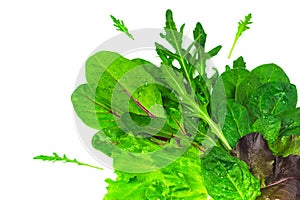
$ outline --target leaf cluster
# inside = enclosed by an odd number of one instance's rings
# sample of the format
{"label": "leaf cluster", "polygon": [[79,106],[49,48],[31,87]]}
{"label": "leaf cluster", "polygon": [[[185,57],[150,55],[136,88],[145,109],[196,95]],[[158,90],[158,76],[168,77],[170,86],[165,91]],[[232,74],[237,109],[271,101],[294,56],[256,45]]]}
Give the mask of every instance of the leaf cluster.
{"label": "leaf cluster", "polygon": [[[219,75],[217,71],[211,76],[207,75],[207,61],[221,50],[221,45],[206,52],[207,35],[201,24],[197,23],[193,31],[193,40],[189,45],[185,45],[184,24],[177,28],[171,11],[167,10],[164,31],[161,36],[168,45],[156,43],[156,51],[161,60],[160,67],[140,58],[128,59],[115,52],[103,51],[97,52],[87,60],[85,73],[87,82],[77,87],[71,97],[74,109],[80,119],[88,126],[96,130],[91,142],[94,148],[111,157],[117,176],[116,180],[108,180],[108,192],[104,199],[194,199],[249,200],[281,197],[287,191],[289,200],[299,199],[299,173],[300,111],[297,107],[297,91],[282,68],[272,63],[259,66],[249,72],[243,57],[236,59],[231,67],[226,65],[225,72]],[[251,13],[240,22],[231,53],[238,39],[251,23]],[[85,164],[54,154],[54,157],[41,156],[37,159]],[[112,17],[116,27],[130,36],[123,22]],[[257,131],[261,134],[250,134]]]}

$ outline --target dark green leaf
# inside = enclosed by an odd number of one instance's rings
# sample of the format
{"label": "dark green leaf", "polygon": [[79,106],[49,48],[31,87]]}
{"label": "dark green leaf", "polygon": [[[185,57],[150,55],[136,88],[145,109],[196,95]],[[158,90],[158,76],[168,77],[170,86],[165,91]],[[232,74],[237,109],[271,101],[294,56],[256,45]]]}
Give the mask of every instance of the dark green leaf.
{"label": "dark green leaf", "polygon": [[[231,147],[234,147],[239,139],[245,135],[250,133],[251,132],[249,116],[246,108],[232,100],[228,100],[225,104],[221,105],[219,109],[218,121],[221,122],[223,127],[222,130],[225,137],[228,141]],[[224,108],[225,110],[225,116],[223,116],[224,112]],[[225,119],[221,118],[225,117]]]}
{"label": "dark green leaf", "polygon": [[245,78],[238,86],[236,92],[236,100],[240,103],[244,105],[247,100],[252,92],[256,90],[259,87],[266,83],[271,82],[280,82],[289,83],[289,79],[283,70],[278,66],[274,64],[266,64],[257,67],[248,74]]}
{"label": "dark green leaf", "polygon": [[199,21],[196,25],[196,26],[193,32],[194,40],[198,43],[195,43],[199,45],[203,48],[205,47],[206,39],[207,35],[204,30],[200,22]]}
{"label": "dark green leaf", "polygon": [[282,113],[278,116],[281,118],[282,126],[280,132],[280,134],[284,136],[295,135],[300,135],[300,108],[296,108],[289,110]]}
{"label": "dark green leaf", "polygon": [[258,132],[262,134],[265,140],[266,140],[270,143],[274,143],[277,139],[279,137],[279,133],[281,125],[281,121],[279,117],[277,117],[270,115],[263,115],[263,116],[257,119],[252,125],[252,129],[254,132]]}
{"label": "dark green leaf", "polygon": [[233,69],[243,68],[244,70],[246,67],[246,62],[244,62],[244,60],[242,56],[241,55],[238,59],[233,62]]}
{"label": "dark green leaf", "polygon": [[253,121],[265,114],[274,115],[278,114],[282,112],[296,107],[297,101],[297,91],[295,86],[291,84],[287,83],[279,82],[269,82],[254,90],[247,101],[247,107],[249,111],[250,116]]}

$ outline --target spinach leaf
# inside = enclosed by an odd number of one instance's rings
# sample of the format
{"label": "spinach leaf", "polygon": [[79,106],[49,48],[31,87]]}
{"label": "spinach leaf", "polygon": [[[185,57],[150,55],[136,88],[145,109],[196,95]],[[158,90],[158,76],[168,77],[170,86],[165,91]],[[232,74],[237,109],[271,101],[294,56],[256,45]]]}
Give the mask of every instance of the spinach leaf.
{"label": "spinach leaf", "polygon": [[210,196],[215,199],[230,200],[253,200],[260,195],[260,185],[259,180],[254,177],[250,172],[246,163],[232,156],[227,152],[220,148],[215,147],[202,159],[201,164],[202,172],[204,179],[204,183],[207,190]]}
{"label": "spinach leaf", "polygon": [[266,114],[256,120],[252,125],[252,129],[254,132],[258,132],[262,134],[265,140],[266,140],[270,143],[274,143],[277,139],[279,137],[279,133],[281,126],[281,119],[278,117],[271,115]]}
{"label": "spinach leaf", "polygon": [[288,110],[280,114],[279,116],[281,119],[282,126],[280,132],[280,134],[284,136],[295,135],[300,135],[300,108],[293,108],[295,109]]}
{"label": "spinach leaf", "polygon": [[297,101],[297,91],[295,86],[291,84],[287,83],[279,82],[268,82],[255,90],[251,93],[247,102],[247,106],[252,122],[265,114],[275,115],[287,110],[291,109],[296,107]]}
{"label": "spinach leaf", "polygon": [[272,174],[267,181],[267,186],[260,191],[262,191],[262,195],[256,199],[259,199],[257,200],[273,199],[296,200],[300,199],[300,156],[291,155],[285,158],[278,156],[275,161],[274,172],[273,176]]}
{"label": "spinach leaf", "polygon": [[[245,135],[250,133],[251,132],[250,123],[249,117],[247,109],[243,106],[237,103],[233,100],[227,100],[226,104],[221,105],[219,109],[218,121],[223,123],[222,125],[221,123],[222,130],[225,137],[228,141],[232,148],[233,147],[234,147],[239,139]],[[222,119],[224,116],[225,118],[226,119]],[[224,115],[225,112],[225,116]]]}
{"label": "spinach leaf", "polygon": [[236,101],[244,105],[247,100],[252,93],[259,87],[266,83],[271,82],[278,82],[289,83],[289,78],[281,68],[275,64],[264,64],[253,69],[248,75],[238,86],[236,92]]}
{"label": "spinach leaf", "polygon": [[236,99],[236,90],[238,85],[249,73],[250,72],[244,68],[246,68],[246,64],[243,59],[243,57],[239,57],[238,59],[233,62],[233,66],[232,70],[229,66],[226,66],[226,71],[222,73],[220,77],[217,80],[213,88],[211,98],[213,101],[212,103],[214,104],[213,109],[214,107],[213,113],[216,113],[219,108],[220,105],[224,103],[227,99]]}
{"label": "spinach leaf", "polygon": [[[79,86],[73,93],[71,98],[75,110],[79,117],[89,126],[96,129],[105,128],[115,126],[115,120],[118,120],[123,113],[129,111],[137,114],[151,117],[156,116],[164,116],[163,111],[156,110],[152,113],[150,110],[153,105],[161,105],[162,101],[159,90],[155,86],[146,84],[152,80],[154,80],[151,75],[146,72],[139,64],[124,58],[118,54],[110,52],[102,51],[90,57],[86,63],[86,78],[89,83]],[[114,94],[115,102],[113,106],[111,101]],[[124,106],[124,102],[129,102],[129,106]],[[136,90],[136,85],[143,85]],[[125,74],[128,75],[126,79],[122,78]],[[135,84],[129,81],[130,78]],[[139,77],[142,72],[143,77]]]}
{"label": "spinach leaf", "polygon": [[253,133],[245,136],[241,138],[235,147],[233,151],[233,154],[238,158],[243,161],[247,163],[249,167],[251,172],[254,176],[260,180],[262,188],[263,187],[265,186],[265,179],[272,174],[273,174],[273,165],[275,157],[273,155],[271,151],[268,147],[267,143],[263,138],[261,134],[257,133]]}

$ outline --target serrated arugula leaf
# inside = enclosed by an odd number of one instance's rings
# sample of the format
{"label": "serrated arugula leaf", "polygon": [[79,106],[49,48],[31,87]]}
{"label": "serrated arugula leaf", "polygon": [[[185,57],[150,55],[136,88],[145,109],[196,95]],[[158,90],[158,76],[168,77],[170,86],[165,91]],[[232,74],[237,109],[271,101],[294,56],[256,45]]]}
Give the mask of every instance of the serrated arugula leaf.
{"label": "serrated arugula leaf", "polygon": [[202,173],[204,178],[204,183],[209,194],[211,196],[215,199],[230,200],[255,200],[260,194],[260,185],[259,180],[254,177],[250,172],[246,163],[232,156],[227,152],[220,148],[214,147],[209,153],[209,154],[204,157],[201,162]]}
{"label": "serrated arugula leaf", "polygon": [[110,16],[114,23],[114,25],[117,29],[117,30],[122,32],[127,35],[130,39],[134,40],[134,36],[133,38],[132,34],[129,33],[128,29],[125,25],[123,21],[123,20],[116,19],[113,15],[110,15]]}
{"label": "serrated arugula leaf", "polygon": [[249,25],[253,23],[250,21],[252,17],[252,14],[251,13],[245,16],[245,20],[244,21],[242,20],[238,22],[238,29],[232,46],[229,54],[228,57],[229,58],[231,57],[233,50],[238,40],[241,36],[246,30],[250,29]]}
{"label": "serrated arugula leaf", "polygon": [[62,157],[57,154],[58,153],[53,152],[53,156],[43,155],[36,156],[32,159],[45,161],[52,162],[56,162],[73,163],[82,166],[86,166],[92,168],[98,169],[99,170],[103,170],[103,168],[102,168],[85,163],[81,162],[76,159],[70,159],[64,154]]}

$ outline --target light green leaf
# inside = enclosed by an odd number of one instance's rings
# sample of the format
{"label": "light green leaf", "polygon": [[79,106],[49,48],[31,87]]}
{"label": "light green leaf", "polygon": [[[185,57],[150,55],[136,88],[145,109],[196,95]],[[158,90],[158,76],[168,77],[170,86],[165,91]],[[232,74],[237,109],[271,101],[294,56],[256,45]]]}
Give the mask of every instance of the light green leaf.
{"label": "light green leaf", "polygon": [[202,172],[204,179],[204,183],[209,194],[211,196],[215,199],[230,200],[255,200],[260,194],[260,184],[259,180],[254,177],[250,172],[248,167],[246,163],[232,156],[227,152],[220,148],[214,147],[202,160],[201,167],[202,165]]}
{"label": "light green leaf", "polygon": [[[173,163],[166,167],[149,173],[136,174],[132,173],[127,173],[118,171],[116,172],[118,176],[116,180],[106,180],[109,184],[108,189],[108,193],[104,199],[107,200],[115,199],[122,200],[131,200],[140,199],[155,200],[159,199],[164,200],[172,199],[177,200],[183,199],[200,200],[207,200],[208,195],[203,183],[203,179],[201,175],[200,160],[200,151],[192,147],[191,146],[188,151]],[[196,159],[189,159],[194,158]]]}

